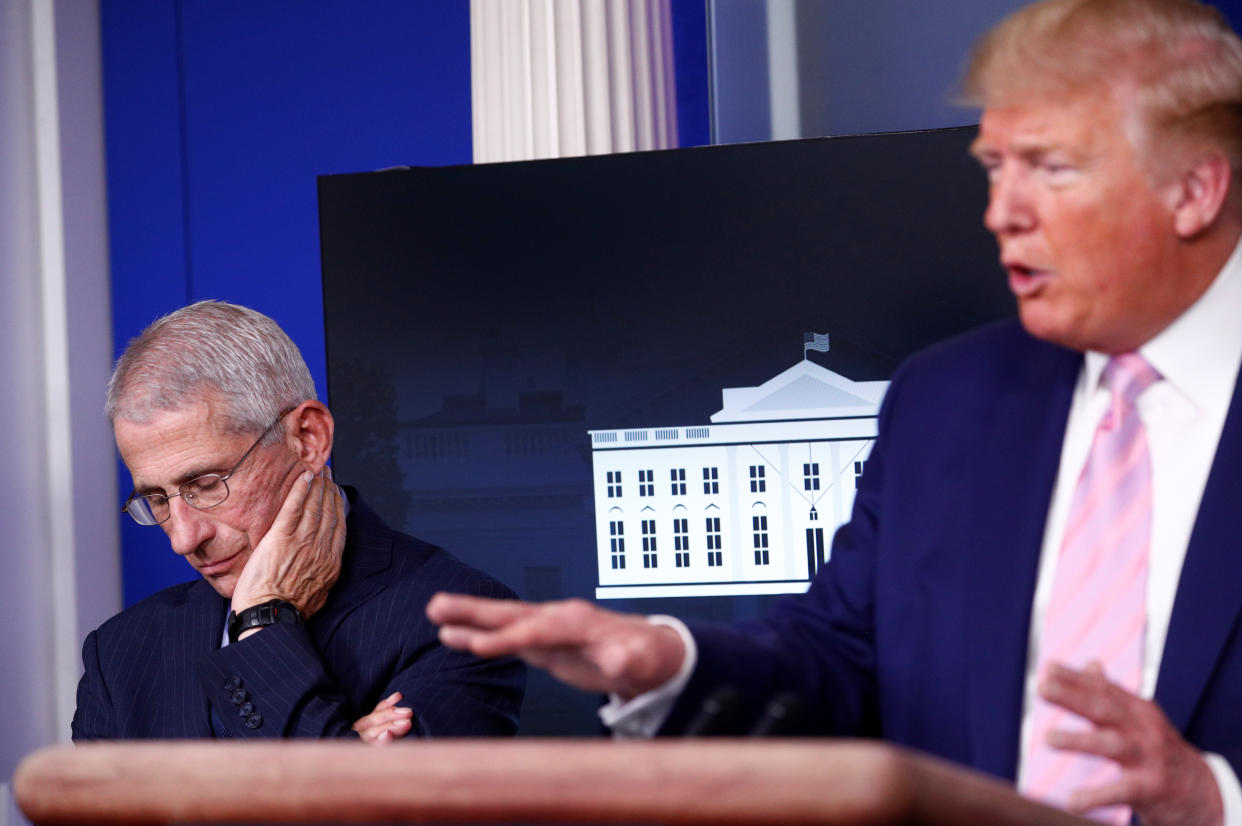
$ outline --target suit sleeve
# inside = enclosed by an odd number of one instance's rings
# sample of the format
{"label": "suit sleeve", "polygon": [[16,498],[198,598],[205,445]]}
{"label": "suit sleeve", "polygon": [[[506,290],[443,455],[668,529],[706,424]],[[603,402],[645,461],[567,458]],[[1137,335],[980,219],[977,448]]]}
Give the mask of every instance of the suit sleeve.
{"label": "suit sleeve", "polygon": [[698,662],[689,683],[672,710],[660,733],[677,735],[698,715],[706,699],[723,687],[732,688],[740,697],[729,734],[747,733],[776,695],[792,691],[798,698],[801,718],[799,728],[807,734],[864,736],[878,733],[874,642],[875,556],[882,520],[886,469],[885,438],[900,394],[902,371],[898,371],[886,395],[879,416],[879,432],[858,485],[850,521],[835,534],[829,563],[819,570],[807,594],[785,598],[763,619],[731,626],[687,623],[698,649]]}
{"label": "suit sleeve", "polygon": [[[414,709],[412,736],[494,736],[515,734],[525,679],[524,666],[512,659],[485,661],[440,645],[435,629],[422,613],[428,595],[391,588],[357,609],[325,644],[338,649],[325,659],[304,626],[272,625],[233,645],[209,653],[199,660],[199,676],[216,718],[235,738],[312,737],[357,738],[351,724],[394,690],[403,693],[402,705]],[[503,597],[512,595],[496,583],[476,577],[470,592]],[[339,663],[351,659],[341,652],[359,652],[349,674],[333,675],[324,659]]]}
{"label": "suit sleeve", "polygon": [[98,631],[92,631],[85,640],[82,653],[84,671],[77,688],[77,705],[71,725],[72,740],[77,741],[100,739],[114,739],[119,736],[116,730],[112,700],[103,676],[98,651]]}

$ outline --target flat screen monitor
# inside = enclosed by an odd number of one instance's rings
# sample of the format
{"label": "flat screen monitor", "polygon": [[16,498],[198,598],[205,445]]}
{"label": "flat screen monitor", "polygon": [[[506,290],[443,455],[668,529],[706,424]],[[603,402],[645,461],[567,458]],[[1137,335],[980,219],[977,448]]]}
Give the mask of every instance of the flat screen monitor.
{"label": "flat screen monitor", "polygon": [[[329,397],[337,422],[334,468],[394,527],[444,547],[532,600],[588,597],[616,609],[725,621],[755,617],[773,600],[802,590],[831,555],[832,531],[848,518],[856,477],[865,471],[879,405],[895,366],[919,348],[1015,310],[982,223],[987,183],[966,151],[973,127],[474,166],[402,169],[322,177],[319,182]],[[594,734],[598,701],[532,674],[521,731],[533,734]]]}

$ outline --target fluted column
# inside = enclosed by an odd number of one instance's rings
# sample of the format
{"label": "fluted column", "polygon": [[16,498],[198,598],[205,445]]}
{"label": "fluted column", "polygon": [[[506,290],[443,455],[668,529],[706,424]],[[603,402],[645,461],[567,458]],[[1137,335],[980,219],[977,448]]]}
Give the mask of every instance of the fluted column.
{"label": "fluted column", "polygon": [[475,163],[586,155],[676,147],[677,135],[673,51],[669,0],[471,0],[472,82],[474,154]]}

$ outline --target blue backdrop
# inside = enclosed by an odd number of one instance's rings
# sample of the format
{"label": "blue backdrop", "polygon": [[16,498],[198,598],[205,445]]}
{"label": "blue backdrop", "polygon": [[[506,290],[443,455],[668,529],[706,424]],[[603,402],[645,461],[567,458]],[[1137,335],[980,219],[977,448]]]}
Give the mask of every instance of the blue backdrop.
{"label": "blue backdrop", "polygon": [[[316,177],[322,174],[373,170],[399,164],[434,166],[469,163],[472,158],[468,0],[320,0],[312,4],[290,0],[104,0],[101,4],[115,354],[151,320],[187,303],[212,297],[249,305],[275,318],[301,347],[321,394],[326,392]],[[675,14],[682,145],[707,142],[707,84],[704,11],[701,0],[677,0]],[[171,553],[162,532],[122,520],[123,603],[127,604],[193,574],[185,562]],[[125,494],[133,487],[127,471],[118,462],[119,486]]]}

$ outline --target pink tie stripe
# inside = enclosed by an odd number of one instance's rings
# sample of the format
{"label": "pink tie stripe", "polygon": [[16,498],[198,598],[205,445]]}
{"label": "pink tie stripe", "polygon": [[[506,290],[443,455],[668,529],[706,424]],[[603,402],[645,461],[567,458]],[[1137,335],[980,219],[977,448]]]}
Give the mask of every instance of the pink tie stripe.
{"label": "pink tie stripe", "polygon": [[[1097,429],[1089,456],[1073,494],[1040,643],[1038,670],[1041,676],[1051,662],[1080,669],[1098,660],[1110,680],[1135,693],[1141,685],[1143,643],[1146,630],[1146,595],[1152,495],[1150,462],[1145,430],[1133,404],[1138,395],[1160,377],[1136,352],[1111,358],[1101,379],[1111,392],[1110,404]],[[1089,721],[1037,698],[1032,713],[1032,737],[1023,786],[1025,794],[1063,807],[1074,790],[1102,785],[1116,780],[1120,769],[1110,761],[1070,751],[1058,751],[1045,744],[1049,730],[1083,730],[1090,727]],[[1128,823],[1130,808],[1117,806],[1097,810],[1093,815],[1104,822]]]}

